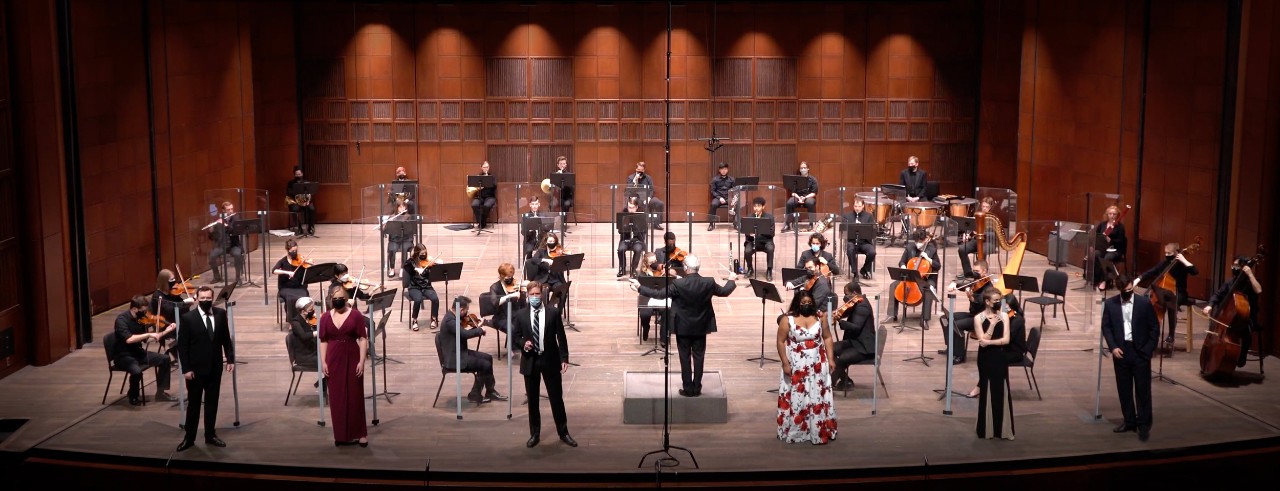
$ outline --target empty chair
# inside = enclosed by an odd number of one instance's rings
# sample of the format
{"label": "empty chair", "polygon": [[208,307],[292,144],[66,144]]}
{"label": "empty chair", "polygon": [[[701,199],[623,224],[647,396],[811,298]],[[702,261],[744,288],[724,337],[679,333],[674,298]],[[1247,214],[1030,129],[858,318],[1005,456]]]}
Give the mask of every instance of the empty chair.
{"label": "empty chair", "polygon": [[1037,393],[1038,399],[1042,399],[1034,373],[1034,368],[1037,361],[1038,349],[1041,338],[1041,327],[1036,327],[1031,329],[1027,341],[1027,353],[1025,353],[1021,360],[1009,364],[1010,367],[1022,367],[1027,377],[1029,388],[1033,388]]}
{"label": "empty chair", "polygon": [[1042,280],[1043,289],[1040,296],[1028,299],[1026,303],[1037,304],[1041,309],[1041,327],[1045,326],[1044,309],[1051,304],[1054,308],[1054,315],[1056,319],[1058,305],[1062,305],[1064,318],[1068,330],[1070,329],[1068,317],[1065,308],[1065,297],[1068,281],[1068,277],[1065,272],[1054,270],[1045,270]]}

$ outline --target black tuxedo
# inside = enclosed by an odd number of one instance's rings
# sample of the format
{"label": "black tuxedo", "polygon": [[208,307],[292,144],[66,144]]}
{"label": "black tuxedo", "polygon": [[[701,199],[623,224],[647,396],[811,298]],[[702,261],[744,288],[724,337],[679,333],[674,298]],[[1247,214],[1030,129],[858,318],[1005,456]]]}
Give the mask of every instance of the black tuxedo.
{"label": "black tuxedo", "polygon": [[658,299],[672,298],[671,307],[672,326],[676,334],[681,366],[683,388],[687,392],[700,393],[706,343],[706,335],[717,331],[716,317],[711,302],[712,296],[727,297],[735,290],[736,284],[728,281],[723,285],[717,285],[714,279],[692,273],[685,277],[670,281],[670,289],[654,289],[642,286],[637,289],[642,296]]}
{"label": "black tuxedo", "polygon": [[182,316],[178,332],[178,353],[182,374],[193,373],[194,377],[187,381],[188,401],[185,425],[185,441],[194,441],[198,425],[202,401],[205,406],[205,440],[216,437],[216,420],[224,358],[227,363],[235,363],[234,349],[228,324],[227,312],[220,308],[214,308],[211,315],[214,332],[211,336],[200,310],[194,309]]}
{"label": "black tuxedo", "polygon": [[520,362],[520,373],[524,376],[526,393],[528,399],[530,431],[533,436],[540,435],[541,422],[539,406],[540,390],[540,382],[545,384],[558,434],[562,437],[568,435],[567,418],[563,397],[561,370],[562,364],[569,362],[569,349],[560,311],[553,306],[544,305],[542,309],[542,353],[537,352],[538,338],[532,327],[531,316],[535,311],[529,306],[513,313],[514,345],[523,350],[526,341],[532,343],[532,350],[523,351]]}
{"label": "black tuxedo", "polygon": [[[1150,360],[1158,343],[1159,327],[1154,309],[1148,298],[1134,294],[1132,298],[1133,305],[1131,319],[1131,340],[1126,341],[1121,297],[1117,295],[1107,299],[1103,307],[1101,330],[1112,356],[1121,408],[1125,425],[1150,428],[1152,421],[1151,376]],[[1115,358],[1114,351],[1117,347],[1123,351],[1122,358]]]}

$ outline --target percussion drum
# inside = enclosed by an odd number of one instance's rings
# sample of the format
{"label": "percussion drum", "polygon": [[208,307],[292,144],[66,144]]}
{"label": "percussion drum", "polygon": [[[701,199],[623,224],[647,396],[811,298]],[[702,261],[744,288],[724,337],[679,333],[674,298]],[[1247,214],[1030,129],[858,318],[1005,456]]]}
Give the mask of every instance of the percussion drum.
{"label": "percussion drum", "polygon": [[949,216],[956,217],[972,217],[977,205],[977,200],[972,198],[954,199],[960,197],[949,197],[951,202],[946,198],[940,196],[934,199],[934,202],[944,206],[949,206]]}
{"label": "percussion drum", "polygon": [[903,203],[904,213],[911,217],[911,220],[915,227],[932,227],[941,213],[942,205],[930,202],[917,202],[913,203]]}
{"label": "percussion drum", "polygon": [[886,195],[873,192],[859,192],[855,196],[863,202],[867,211],[872,213],[877,224],[883,225],[888,219],[892,213],[893,207],[896,202]]}

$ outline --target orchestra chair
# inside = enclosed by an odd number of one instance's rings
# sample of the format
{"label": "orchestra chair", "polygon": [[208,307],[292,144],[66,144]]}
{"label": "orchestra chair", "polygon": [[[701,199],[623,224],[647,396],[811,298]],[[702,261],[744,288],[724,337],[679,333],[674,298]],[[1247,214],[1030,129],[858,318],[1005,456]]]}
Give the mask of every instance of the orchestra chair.
{"label": "orchestra chair", "polygon": [[[496,334],[495,339],[495,349],[501,358],[507,356],[503,351],[503,345],[502,340],[506,330],[504,326],[500,326],[492,323],[493,316],[497,311],[497,298],[490,292],[484,292],[479,295],[479,315],[484,319],[489,320],[491,324],[489,328],[494,330]],[[481,338],[477,338],[475,351],[480,351]]]}
{"label": "orchestra chair", "polygon": [[1027,340],[1027,351],[1021,360],[1009,364],[1010,368],[1022,367],[1027,377],[1029,388],[1034,388],[1037,394],[1038,400],[1043,400],[1034,373],[1034,369],[1035,365],[1038,360],[1038,350],[1041,338],[1041,327],[1035,327],[1030,330]]}
{"label": "orchestra chair", "polygon": [[1042,282],[1043,289],[1040,296],[1028,299],[1024,302],[1040,306],[1041,312],[1041,328],[1045,327],[1045,308],[1050,305],[1054,307],[1053,314],[1055,319],[1058,311],[1058,305],[1062,305],[1064,318],[1068,331],[1070,330],[1069,317],[1065,309],[1065,297],[1068,281],[1068,276],[1064,271],[1046,270],[1043,275]]}
{"label": "orchestra chair", "polygon": [[1186,305],[1186,329],[1185,334],[1187,343],[1184,351],[1190,353],[1193,349],[1194,340],[1193,336],[1194,330],[1193,325],[1193,321],[1195,317],[1193,309],[1197,308],[1193,301],[1192,305]]}
{"label": "orchestra chair", "polygon": [[279,331],[286,331],[290,330],[286,326],[287,323],[284,320],[284,316],[285,310],[284,305],[285,301],[282,295],[277,294],[276,299],[276,320]]}
{"label": "orchestra chair", "polygon": [[[887,340],[887,328],[883,326],[878,326],[876,332],[876,350],[874,358],[864,360],[849,366],[868,365],[876,365],[877,360],[883,361],[883,354]],[[873,370],[874,372],[874,378],[879,380],[879,383],[884,390],[885,397],[890,398],[885,384],[880,366],[875,366]],[[848,390],[843,390],[844,396],[848,397]],[[873,393],[873,400],[878,396]]]}
{"label": "orchestra chair", "polygon": [[[442,332],[437,332],[434,338],[437,356],[440,361],[442,376],[432,405],[433,409],[437,405],[443,386],[449,375],[454,374],[456,368],[452,366],[447,366],[444,362],[443,351],[445,347],[441,346],[441,342]],[[461,374],[474,374],[475,370],[462,369]]]}
{"label": "orchestra chair", "polygon": [[[123,373],[122,382],[119,393],[123,394],[128,381],[128,372],[114,363],[117,353],[117,338],[114,331],[105,334],[102,339],[102,342],[107,360],[109,375],[109,379],[105,389],[101,404],[105,404],[107,395],[115,374],[117,371]],[[144,407],[146,403],[146,395],[140,394],[141,399]],[[140,385],[145,388],[145,378],[141,378]],[[144,377],[146,368],[151,368],[145,365],[143,367],[143,374],[139,377]]]}
{"label": "orchestra chair", "polygon": [[732,225],[734,222],[730,219],[732,218],[729,214],[730,207],[727,204],[724,206],[717,207],[714,217],[714,221],[708,225],[714,226],[722,223]]}
{"label": "orchestra chair", "polygon": [[290,333],[285,333],[284,338],[291,370],[291,380],[289,388],[286,393],[286,399],[283,405],[287,406],[291,395],[296,395],[296,391],[303,378],[303,374],[312,371],[315,367],[300,366],[296,361],[296,353],[299,348],[298,343],[300,342]]}

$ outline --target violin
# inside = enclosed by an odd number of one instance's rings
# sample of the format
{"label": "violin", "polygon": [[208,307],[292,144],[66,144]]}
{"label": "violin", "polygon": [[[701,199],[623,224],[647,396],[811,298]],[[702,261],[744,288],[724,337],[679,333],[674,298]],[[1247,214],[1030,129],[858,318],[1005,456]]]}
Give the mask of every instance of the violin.
{"label": "violin", "polygon": [[[921,303],[924,298],[919,286],[915,282],[901,281],[894,290],[894,296],[899,302],[909,306],[913,306]],[[906,269],[913,269],[918,271],[922,278],[927,278],[931,270],[932,263],[919,256],[910,259],[906,265]],[[931,232],[926,239],[926,244],[931,242],[934,238]]]}
{"label": "violin", "polygon": [[417,268],[424,269],[430,268],[437,264],[436,258],[429,256],[425,259],[417,259],[415,264]]}
{"label": "violin", "polygon": [[678,247],[674,247],[672,251],[668,252],[668,261],[676,261],[683,262],[686,258],[688,254],[684,251]]}
{"label": "violin", "polygon": [[811,290],[819,278],[828,278],[832,275],[829,266],[825,263],[820,262],[817,267],[818,269],[817,274],[810,277],[806,282],[803,289],[807,290]]}
{"label": "violin", "polygon": [[834,318],[843,318],[848,309],[852,308],[865,299],[865,295],[856,294],[852,294],[850,299],[839,307],[834,312]]}
{"label": "violin", "polygon": [[470,313],[461,319],[461,323],[464,328],[468,328],[481,327],[483,323],[482,318],[478,315],[474,313]]}
{"label": "violin", "polygon": [[[1211,318],[1212,322],[1202,345],[1200,360],[1201,373],[1206,376],[1221,376],[1228,377],[1233,374],[1242,349],[1236,326],[1245,325],[1250,322],[1251,308],[1247,299],[1238,289],[1240,282],[1245,280],[1247,274],[1240,272],[1232,282],[1229,295],[1212,308],[1215,313]],[[1264,247],[1259,245],[1257,254],[1248,260],[1245,265],[1251,268],[1263,259]]]}
{"label": "violin", "polygon": [[162,329],[171,323],[161,314],[156,314],[148,312],[143,318],[138,320],[138,323],[144,326],[148,326],[158,330]]}
{"label": "violin", "polygon": [[304,258],[301,254],[290,259],[289,263],[295,267],[308,268],[314,265],[309,258]]}
{"label": "violin", "polygon": [[[192,295],[196,292],[196,288],[191,284],[190,279],[182,282],[174,281],[168,293],[170,296],[181,296],[185,295],[188,296]],[[197,279],[199,275],[191,277],[193,279]]]}
{"label": "violin", "polygon": [[548,256],[553,259],[557,257],[561,256],[565,254],[563,247],[557,245],[556,247],[548,250]]}
{"label": "violin", "polygon": [[309,325],[312,329],[316,329],[318,325],[318,316],[313,315],[305,318],[306,324]]}

